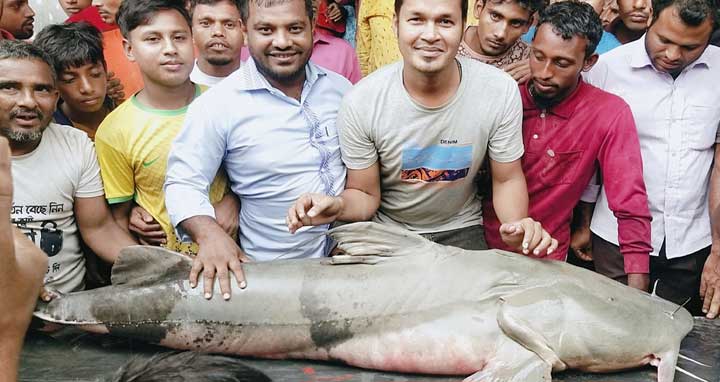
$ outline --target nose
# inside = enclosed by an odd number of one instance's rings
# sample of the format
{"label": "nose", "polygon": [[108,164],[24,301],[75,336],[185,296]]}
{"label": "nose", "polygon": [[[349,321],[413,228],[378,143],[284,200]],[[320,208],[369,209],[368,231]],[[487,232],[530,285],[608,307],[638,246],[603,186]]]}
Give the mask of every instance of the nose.
{"label": "nose", "polygon": [[21,90],[16,102],[18,106],[28,110],[34,110],[38,107],[38,103],[35,97],[35,90],[29,87],[26,87]]}
{"label": "nose", "polygon": [[681,59],[681,52],[679,47],[677,46],[668,46],[665,51],[665,55],[667,60],[671,62],[675,62]]}
{"label": "nose", "polygon": [[30,18],[35,16],[35,12],[34,11],[30,6],[28,3],[26,6],[25,16],[26,18]]}
{"label": "nose", "polygon": [[172,36],[167,36],[167,37],[163,39],[163,44],[162,51],[164,55],[173,55],[177,54],[177,48],[175,44],[175,42]]}
{"label": "nose", "polygon": [[492,32],[493,37],[497,40],[504,41],[506,37],[507,33],[507,24],[505,23],[499,22],[501,23],[496,23],[494,28]]}
{"label": "nose", "polygon": [[222,22],[217,22],[213,24],[211,31],[213,37],[223,37],[224,35],[224,27]]}
{"label": "nose", "polygon": [[279,49],[286,49],[291,47],[292,43],[287,31],[283,29],[278,29],[273,40],[273,46]]}
{"label": "nose", "polygon": [[537,73],[533,72],[534,77],[545,81],[550,79],[553,78],[554,74],[552,70],[551,64],[550,60],[546,60],[543,65]]}
{"label": "nose", "polygon": [[86,95],[90,94],[93,92],[93,88],[89,78],[86,76],[80,76],[79,91],[81,94]]}
{"label": "nose", "polygon": [[633,0],[633,9],[638,10],[642,10],[646,8],[647,8],[647,0]]}
{"label": "nose", "polygon": [[439,35],[438,33],[436,24],[433,22],[427,22],[422,30],[421,39],[428,42],[433,42],[438,40],[439,39]]}

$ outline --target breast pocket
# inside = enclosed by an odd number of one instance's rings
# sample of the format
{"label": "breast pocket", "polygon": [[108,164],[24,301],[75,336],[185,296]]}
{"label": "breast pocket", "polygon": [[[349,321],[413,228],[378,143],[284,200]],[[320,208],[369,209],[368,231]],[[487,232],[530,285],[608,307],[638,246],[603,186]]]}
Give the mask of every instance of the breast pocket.
{"label": "breast pocket", "polygon": [[539,179],[547,186],[554,186],[568,184],[572,183],[576,177],[577,168],[582,156],[583,150],[576,151],[558,152],[548,149],[543,152],[531,153],[526,153],[527,160],[531,160],[535,162],[532,167],[538,169],[540,173]]}
{"label": "breast pocket", "polygon": [[697,150],[704,150],[709,149],[715,144],[718,127],[720,123],[720,105],[716,106],[702,105],[689,105],[685,111],[684,116],[685,121],[683,135],[684,139],[687,143],[689,148]]}

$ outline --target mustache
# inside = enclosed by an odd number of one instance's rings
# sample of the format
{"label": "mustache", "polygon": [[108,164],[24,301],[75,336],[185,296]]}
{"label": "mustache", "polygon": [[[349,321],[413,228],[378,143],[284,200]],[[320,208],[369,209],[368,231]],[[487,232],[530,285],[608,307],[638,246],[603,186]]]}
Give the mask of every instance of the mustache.
{"label": "mustache", "polygon": [[22,117],[27,118],[36,118],[42,120],[46,117],[43,112],[36,108],[31,110],[25,109],[17,109],[13,110],[9,113],[9,117],[12,118]]}

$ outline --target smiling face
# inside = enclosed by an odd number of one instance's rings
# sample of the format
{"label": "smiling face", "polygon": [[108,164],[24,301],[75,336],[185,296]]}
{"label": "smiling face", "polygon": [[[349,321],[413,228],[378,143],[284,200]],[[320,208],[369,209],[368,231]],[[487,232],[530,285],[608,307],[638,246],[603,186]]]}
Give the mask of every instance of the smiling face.
{"label": "smiling face", "polygon": [[395,27],[397,32],[399,47],[405,65],[404,70],[409,70],[428,75],[436,74],[455,65],[455,57],[462,38],[464,26],[460,0],[439,0],[431,2],[423,0],[405,0],[395,18]]}
{"label": "smiling face", "polygon": [[188,80],[194,64],[194,55],[190,27],[184,17],[176,10],[169,9],[156,12],[147,23],[130,31],[128,40],[123,41],[124,47],[129,60],[137,63],[140,68],[145,83],[150,82],[159,86],[171,88],[181,86]]}
{"label": "smiling face", "polygon": [[35,59],[6,59],[0,61],[0,134],[9,139],[10,143],[23,144],[39,141],[43,132],[50,122],[58,99],[58,93],[55,89],[50,67],[45,62]]}
{"label": "smiling face", "polygon": [[480,53],[489,56],[498,56],[503,54],[514,44],[518,41],[522,35],[528,31],[531,19],[531,15],[528,9],[523,7],[517,2],[513,0],[503,0],[499,1],[495,0],[479,0],[476,4],[475,15],[478,19],[478,24],[476,30],[480,49]]}
{"label": "smiling face", "polygon": [[193,11],[192,21],[193,39],[199,54],[199,59],[204,60],[211,65],[222,66],[239,61],[239,54],[244,38],[241,27],[240,14],[236,6],[227,0],[213,4],[197,4]]}
{"label": "smiling face", "polygon": [[268,5],[249,0],[248,5],[249,10],[247,22],[244,28],[247,35],[248,48],[258,70],[273,84],[284,84],[293,83],[304,76],[305,67],[312,53],[313,43],[313,23],[306,10],[304,0],[292,0],[272,3]]}
{"label": "smiling face", "polygon": [[645,41],[646,50],[656,69],[676,76],[685,68],[700,57],[707,47],[713,28],[712,21],[709,17],[698,26],[687,25],[680,17],[676,7],[672,6],[662,10],[655,21],[648,30]]}
{"label": "smiling face", "polygon": [[81,11],[90,6],[91,6],[92,0],[58,0],[61,6],[66,15],[71,16]]}

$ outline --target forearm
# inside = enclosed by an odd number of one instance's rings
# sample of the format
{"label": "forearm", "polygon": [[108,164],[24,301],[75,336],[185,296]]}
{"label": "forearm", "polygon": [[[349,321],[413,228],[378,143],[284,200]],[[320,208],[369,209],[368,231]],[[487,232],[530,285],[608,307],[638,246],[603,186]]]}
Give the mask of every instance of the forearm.
{"label": "forearm", "polygon": [[223,229],[213,217],[202,215],[197,215],[184,220],[180,223],[180,227],[190,236],[193,241],[201,245],[204,243],[221,234],[227,235]]}
{"label": "forearm", "polygon": [[593,212],[594,212],[595,203],[591,203],[580,201],[576,206],[573,211],[573,217],[572,226],[573,230],[578,229],[590,229],[590,226]]}
{"label": "forearm", "polygon": [[107,219],[102,223],[92,228],[84,229],[81,228],[81,233],[84,241],[97,255],[107,263],[114,264],[121,250],[125,247],[138,244],[136,240],[131,236],[129,232],[123,229],[112,219]]}
{"label": "forearm", "polygon": [[[720,254],[719,249],[720,251],[720,163],[718,163],[718,155],[717,153],[711,174],[709,192],[709,206],[711,230],[712,242],[712,246],[715,250],[716,254]],[[720,148],[716,147],[716,153],[720,152]]]}
{"label": "forearm", "polygon": [[528,199],[527,188],[524,176],[520,176],[501,181],[493,180],[493,204],[497,217],[501,223],[506,223],[520,220],[528,216]]}
{"label": "forearm", "polygon": [[350,222],[365,221],[369,220],[375,215],[380,203],[380,198],[356,189],[345,189],[338,198],[341,200],[341,212],[337,219],[341,221]]}

